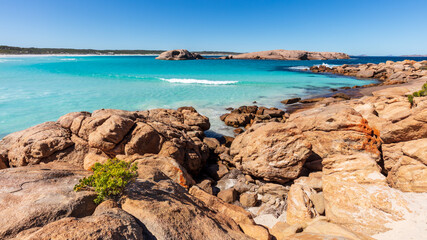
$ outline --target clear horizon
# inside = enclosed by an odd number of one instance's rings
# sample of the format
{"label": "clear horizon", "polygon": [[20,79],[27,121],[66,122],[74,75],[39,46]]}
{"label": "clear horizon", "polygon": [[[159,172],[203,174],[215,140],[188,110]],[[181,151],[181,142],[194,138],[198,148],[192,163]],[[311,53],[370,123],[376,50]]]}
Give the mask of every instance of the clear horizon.
{"label": "clear horizon", "polygon": [[146,1],[81,1],[64,1],[42,0],[38,1],[18,0],[13,1],[0,0],[2,7],[0,11],[0,45],[23,47],[56,48],[103,49],[133,49],[154,50],[187,49],[191,51],[223,51],[246,52],[278,49],[343,52],[352,55],[366,55],[375,56],[427,54],[427,33],[425,29],[427,22],[427,1],[415,0],[408,3],[381,0],[375,2],[363,0],[354,3],[338,1],[246,1],[204,0],[174,1],[170,0]]}

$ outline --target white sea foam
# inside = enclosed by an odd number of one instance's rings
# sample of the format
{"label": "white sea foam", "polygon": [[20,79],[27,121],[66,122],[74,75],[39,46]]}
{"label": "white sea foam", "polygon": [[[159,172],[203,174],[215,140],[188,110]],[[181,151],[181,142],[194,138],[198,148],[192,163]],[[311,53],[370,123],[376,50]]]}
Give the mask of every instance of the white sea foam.
{"label": "white sea foam", "polygon": [[289,67],[289,69],[298,70],[307,70],[310,68],[307,66],[292,66],[294,67]]}
{"label": "white sea foam", "polygon": [[9,62],[19,62],[24,60],[12,59],[0,59],[0,63]]}
{"label": "white sea foam", "polygon": [[322,63],[321,65],[317,65],[317,66],[321,66],[322,65],[327,67],[330,68],[337,66],[341,66],[340,65],[332,64]]}
{"label": "white sea foam", "polygon": [[66,61],[74,61],[77,59],[75,58],[63,58],[59,60]]}
{"label": "white sea foam", "polygon": [[191,79],[187,79],[173,78],[169,79],[163,78],[158,78],[161,80],[166,81],[171,83],[175,83],[192,84],[197,84],[216,85],[221,85],[234,84],[238,82],[239,81],[215,81],[209,80]]}

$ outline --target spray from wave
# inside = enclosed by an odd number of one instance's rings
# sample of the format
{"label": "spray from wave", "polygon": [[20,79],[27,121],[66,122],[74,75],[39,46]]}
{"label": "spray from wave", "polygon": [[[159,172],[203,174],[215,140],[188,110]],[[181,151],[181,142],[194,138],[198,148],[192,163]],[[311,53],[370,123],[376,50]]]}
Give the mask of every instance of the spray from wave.
{"label": "spray from wave", "polygon": [[175,83],[192,84],[196,84],[215,85],[222,85],[235,84],[239,81],[217,81],[207,80],[193,79],[189,79],[171,78],[172,79],[158,78],[161,80],[166,81],[171,83]]}

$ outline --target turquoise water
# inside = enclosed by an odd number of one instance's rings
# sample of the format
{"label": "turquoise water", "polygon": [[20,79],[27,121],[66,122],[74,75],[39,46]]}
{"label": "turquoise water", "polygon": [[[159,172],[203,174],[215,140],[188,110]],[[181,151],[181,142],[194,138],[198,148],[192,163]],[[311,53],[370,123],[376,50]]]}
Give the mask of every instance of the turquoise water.
{"label": "turquoise water", "polygon": [[370,81],[293,71],[302,66],[311,66],[324,63],[331,64],[338,64],[364,62],[360,59],[327,61],[283,61],[249,60],[210,60],[188,61],[160,61],[151,56],[78,56],[0,57],[0,138],[9,133],[27,128],[46,121],[56,120],[60,116],[73,111],[91,111],[102,108],[113,108],[129,110],[140,110],[154,108],[174,108],[191,105],[201,113],[211,118],[212,130],[223,133],[229,133],[229,129],[220,122],[218,116],[226,112],[225,108],[251,104],[256,100],[258,105],[282,107],[279,101],[288,98],[326,92],[332,87],[336,88],[346,86],[370,84]]}

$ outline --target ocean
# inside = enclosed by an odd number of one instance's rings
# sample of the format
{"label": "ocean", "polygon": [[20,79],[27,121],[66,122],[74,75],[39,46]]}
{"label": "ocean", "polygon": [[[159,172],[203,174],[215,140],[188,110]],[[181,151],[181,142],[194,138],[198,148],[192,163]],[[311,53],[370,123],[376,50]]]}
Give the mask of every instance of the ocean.
{"label": "ocean", "polygon": [[302,69],[315,65],[325,64],[330,66],[347,64],[384,62],[388,60],[398,61],[406,59],[423,60],[427,58],[405,57],[353,57],[347,60],[307,61],[245,60],[208,60],[166,61],[156,60],[152,56],[0,56],[0,138],[10,133],[21,130],[46,121],[54,121],[64,114],[75,111],[91,111],[103,108],[112,108],[130,110],[142,110],[156,108],[177,108],[181,106],[194,106],[200,113],[209,117],[212,125],[211,130],[221,134],[231,134],[231,129],[227,127],[219,120],[219,116],[227,112],[224,108],[245,105],[253,105],[254,100],[258,106],[276,107],[283,108],[281,100],[294,97],[306,97],[329,92],[330,88],[368,84],[374,81],[356,79],[352,78],[303,72]]}

